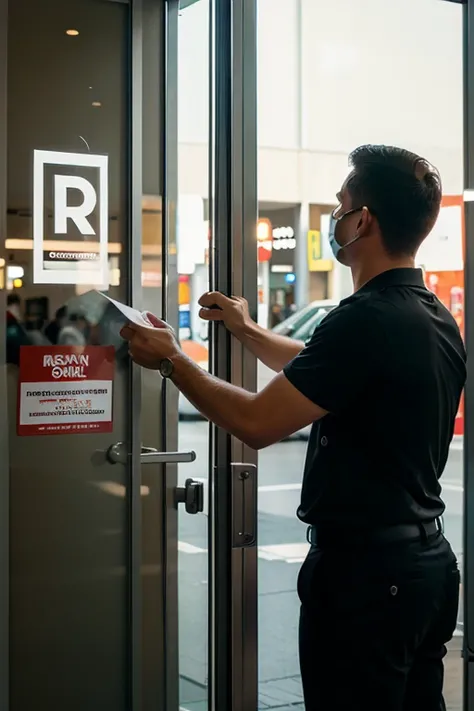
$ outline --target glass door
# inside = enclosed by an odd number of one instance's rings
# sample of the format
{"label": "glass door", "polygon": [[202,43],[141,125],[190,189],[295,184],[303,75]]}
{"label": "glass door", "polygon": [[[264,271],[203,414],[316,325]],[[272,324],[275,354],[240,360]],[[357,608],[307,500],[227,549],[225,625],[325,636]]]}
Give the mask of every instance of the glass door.
{"label": "glass door", "polygon": [[131,629],[129,617],[133,528],[128,496],[133,467],[109,462],[107,450],[114,443],[130,441],[134,398],[130,396],[130,366],[105,300],[90,290],[98,288],[122,301],[129,300],[130,258],[128,190],[127,41],[130,19],[127,4],[75,0],[38,3],[22,0],[8,3],[7,174],[6,234],[3,243],[2,275],[6,298],[5,323],[9,444],[10,522],[10,709],[17,711],[33,707],[78,709],[129,708],[133,685],[129,652]]}
{"label": "glass door", "polygon": [[129,621],[132,525],[126,492],[130,485],[132,467],[109,463],[106,452],[111,444],[131,440],[130,366],[125,350],[113,331],[105,300],[88,299],[86,293],[97,286],[122,301],[128,300],[129,267],[127,159],[127,38],[130,18],[127,5],[103,2],[35,2],[21,0],[8,6],[8,47],[7,218],[3,265],[4,287],[7,293],[5,314],[10,482],[10,708],[97,709],[107,706],[127,710],[132,692],[131,666],[128,657],[131,628]]}
{"label": "glass door", "polygon": [[[256,471],[252,453],[202,421],[193,421],[173,386],[162,382],[158,375],[132,366],[119,333],[121,320],[108,297],[164,318],[178,330],[185,351],[219,376],[252,388],[254,373],[238,348],[219,327],[206,334],[197,321],[197,297],[209,287],[247,294],[253,277],[245,277],[244,265],[255,261],[256,186],[255,6],[247,0],[220,3],[143,0],[43,0],[0,0],[0,304],[3,311],[0,327],[0,442],[2,450],[0,540],[2,629],[0,652],[2,709],[26,711],[31,708],[142,711],[161,709],[248,709],[256,705]],[[182,67],[196,72],[206,89],[190,98],[178,90],[178,57]],[[200,155],[187,151],[186,130],[198,130],[205,135]]]}
{"label": "glass door", "polygon": [[120,335],[121,317],[108,297],[174,320],[176,275],[174,226],[176,216],[173,87],[177,83],[171,60],[176,49],[177,2],[94,0],[1,1],[0,6],[0,293],[2,308],[0,324],[0,398],[3,404],[0,432],[2,450],[1,591],[2,638],[0,651],[2,708],[14,711],[40,709],[78,711],[178,709],[177,632],[177,508],[187,491],[177,487],[177,465],[193,462],[194,451],[176,451],[177,397],[164,387],[158,375],[132,366]]}
{"label": "glass door", "polygon": [[[249,388],[255,387],[255,368],[236,342],[231,341],[223,328],[200,323],[198,299],[209,288],[236,294],[255,292],[251,307],[256,310],[256,292],[253,269],[256,259],[256,9],[254,0],[183,0],[178,19],[178,147],[177,260],[179,313],[176,320],[183,350],[201,366],[221,378]],[[203,512],[191,518],[181,509],[178,531],[179,641],[180,706],[188,711],[246,711],[257,706],[256,474],[255,455],[236,440],[201,419],[190,403],[179,397],[179,449],[194,448],[198,456],[192,467],[184,465],[178,470],[181,487],[191,475],[204,497]]]}

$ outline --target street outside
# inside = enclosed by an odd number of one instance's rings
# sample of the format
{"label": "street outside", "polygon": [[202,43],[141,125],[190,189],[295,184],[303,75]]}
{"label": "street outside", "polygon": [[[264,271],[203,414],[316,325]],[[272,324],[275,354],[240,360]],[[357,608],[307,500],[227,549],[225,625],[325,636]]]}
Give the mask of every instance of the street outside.
{"label": "street outside", "polygon": [[[258,516],[259,598],[259,709],[303,711],[298,663],[297,632],[299,605],[296,593],[296,580],[300,565],[307,552],[306,527],[297,520],[295,512],[299,501],[306,442],[296,440],[280,443],[259,453]],[[207,519],[204,515],[190,516],[183,511],[180,515],[179,535],[180,643],[181,706],[189,711],[205,711],[207,695]],[[455,441],[452,446],[448,462],[442,481],[447,509],[444,520],[445,532],[458,556],[462,556],[463,485],[462,476],[462,441]],[[179,426],[180,449],[194,449],[198,455],[195,463],[180,466],[180,481],[189,477],[208,479],[208,424],[202,421],[190,422],[182,421]],[[461,710],[461,669],[460,646],[462,634],[462,610],[459,616],[457,637],[453,642],[446,664],[446,699],[449,711]]]}

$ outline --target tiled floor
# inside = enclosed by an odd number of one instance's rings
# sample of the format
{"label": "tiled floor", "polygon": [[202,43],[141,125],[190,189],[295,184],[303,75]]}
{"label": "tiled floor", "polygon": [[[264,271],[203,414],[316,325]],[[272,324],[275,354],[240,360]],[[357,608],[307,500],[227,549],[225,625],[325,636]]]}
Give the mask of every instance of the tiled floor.
{"label": "tiled floor", "polygon": [[259,702],[258,709],[264,711],[269,711],[275,709],[282,710],[303,708],[302,704],[303,698],[301,685],[301,681],[299,677],[290,677],[281,679],[264,682],[259,685]]}
{"label": "tiled floor", "polygon": [[[302,696],[301,683],[298,675],[264,682],[259,684],[259,698],[258,711],[305,711]],[[462,673],[461,638],[456,638],[451,644],[445,664],[445,698],[447,706],[447,711],[462,711]],[[181,679],[181,699],[182,711],[207,711],[207,689],[185,679]]]}
{"label": "tiled floor", "polygon": [[448,655],[445,661],[445,696],[447,711],[462,711],[463,691],[463,660],[461,655],[462,647],[462,638],[458,637],[453,640],[450,646]]}
{"label": "tiled floor", "polygon": [[[298,633],[299,603],[297,593],[297,577],[301,561],[306,554],[305,529],[295,516],[298,503],[305,444],[300,442],[287,442],[262,451],[259,469],[258,558],[259,614],[259,711],[303,711],[298,662]],[[180,673],[190,681],[182,682],[181,705],[188,711],[207,711],[207,690],[206,686],[208,651],[208,559],[207,554],[208,538],[207,519],[203,517],[183,516],[180,520],[180,569]],[[445,526],[450,540],[462,564],[462,448],[453,448],[443,478],[447,507]],[[207,427],[205,423],[180,423],[180,441],[182,449],[193,448],[198,454],[197,461],[183,468],[182,477],[206,478],[203,462],[207,462]],[[462,669],[461,648],[462,636],[453,640],[446,663],[445,694],[448,711],[462,711]],[[461,608],[458,631],[462,634],[463,614]]]}

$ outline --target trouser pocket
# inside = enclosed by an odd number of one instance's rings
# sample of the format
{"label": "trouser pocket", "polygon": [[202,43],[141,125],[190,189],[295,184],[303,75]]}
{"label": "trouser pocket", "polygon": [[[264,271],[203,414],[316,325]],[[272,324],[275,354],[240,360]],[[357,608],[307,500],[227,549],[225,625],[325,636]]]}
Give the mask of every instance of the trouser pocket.
{"label": "trouser pocket", "polygon": [[321,572],[322,562],[322,551],[316,548],[312,548],[308,554],[299,571],[297,581],[297,591],[300,601],[303,606],[311,605],[314,601],[317,594],[317,582]]}
{"label": "trouser pocket", "polygon": [[453,563],[448,567],[446,580],[445,597],[443,608],[440,617],[438,633],[440,637],[440,641],[444,644],[450,641],[456,629],[459,609],[460,588],[461,580],[460,572],[458,568],[457,563]]}

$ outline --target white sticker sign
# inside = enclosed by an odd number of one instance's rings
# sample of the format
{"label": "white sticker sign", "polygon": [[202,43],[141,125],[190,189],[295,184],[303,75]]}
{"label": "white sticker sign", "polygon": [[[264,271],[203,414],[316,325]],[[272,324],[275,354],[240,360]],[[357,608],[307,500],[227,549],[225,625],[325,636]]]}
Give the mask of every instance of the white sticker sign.
{"label": "white sticker sign", "polygon": [[75,284],[90,285],[102,288],[108,287],[108,156],[34,150],[33,194],[34,284]]}

